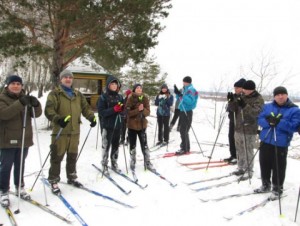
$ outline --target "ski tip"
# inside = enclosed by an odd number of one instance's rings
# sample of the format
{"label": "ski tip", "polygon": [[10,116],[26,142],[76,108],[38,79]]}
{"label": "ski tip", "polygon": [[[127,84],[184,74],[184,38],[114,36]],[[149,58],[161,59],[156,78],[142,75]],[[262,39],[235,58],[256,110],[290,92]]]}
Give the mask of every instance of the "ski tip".
{"label": "ski tip", "polygon": [[284,214],[280,214],[279,218],[285,218],[285,215]]}

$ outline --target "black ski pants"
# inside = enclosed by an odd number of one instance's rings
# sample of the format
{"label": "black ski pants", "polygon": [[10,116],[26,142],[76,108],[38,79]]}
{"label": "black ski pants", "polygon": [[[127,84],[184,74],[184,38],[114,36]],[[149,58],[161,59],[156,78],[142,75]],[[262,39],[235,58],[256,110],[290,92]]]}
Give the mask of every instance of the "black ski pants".
{"label": "black ski pants", "polygon": [[169,140],[169,124],[170,116],[157,116],[158,130],[158,141],[161,142],[163,141],[168,142]]}
{"label": "black ski pants", "polygon": [[191,127],[193,115],[193,111],[181,111],[180,114],[180,131],[181,141],[180,148],[187,152],[188,151],[190,151],[190,143],[189,134],[188,134]]}

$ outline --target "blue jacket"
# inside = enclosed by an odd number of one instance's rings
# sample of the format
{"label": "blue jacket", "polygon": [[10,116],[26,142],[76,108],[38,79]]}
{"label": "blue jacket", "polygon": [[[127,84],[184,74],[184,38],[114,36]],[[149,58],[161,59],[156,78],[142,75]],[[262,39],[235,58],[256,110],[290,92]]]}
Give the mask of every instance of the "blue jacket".
{"label": "blue jacket", "polygon": [[[260,133],[260,139],[262,142],[282,147],[288,147],[293,136],[293,133],[296,132],[300,125],[300,111],[297,105],[294,104],[288,99],[284,106],[280,106],[274,101],[270,103],[264,105],[263,109],[259,116],[258,121],[259,125],[262,127],[262,131]],[[275,143],[274,131],[269,124],[266,119],[266,117],[271,115],[272,111],[276,117],[280,113],[282,116],[280,121],[275,128],[276,136],[276,141]]]}
{"label": "blue jacket", "polygon": [[172,96],[169,92],[170,91],[167,91],[169,95],[167,98],[166,94],[160,93],[160,94],[156,96],[155,103],[156,106],[158,106],[157,109],[157,113],[156,111],[157,116],[170,116],[170,109],[173,104],[174,100],[173,94]]}
{"label": "blue jacket", "polygon": [[183,96],[181,97],[178,95],[176,95],[177,100],[179,98],[180,98],[180,102],[179,107],[180,111],[190,111],[196,108],[198,99],[198,93],[191,83],[190,85],[183,87],[183,93],[182,91]]}

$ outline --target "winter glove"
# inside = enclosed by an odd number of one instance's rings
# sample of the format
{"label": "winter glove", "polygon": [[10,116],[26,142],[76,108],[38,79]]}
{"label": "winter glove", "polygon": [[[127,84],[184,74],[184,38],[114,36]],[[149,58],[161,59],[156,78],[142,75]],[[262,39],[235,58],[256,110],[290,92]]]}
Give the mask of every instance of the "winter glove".
{"label": "winter glove", "polygon": [[92,117],[89,121],[91,122],[90,126],[93,127],[95,127],[97,123],[96,116]]}
{"label": "winter glove", "polygon": [[120,102],[113,107],[113,108],[115,112],[122,112],[123,110],[123,104]]}
{"label": "winter glove", "polygon": [[241,98],[238,98],[237,101],[238,105],[242,108],[244,108],[246,105],[245,101]]}
{"label": "winter glove", "polygon": [[176,85],[174,85],[174,93],[179,96],[180,96],[181,98],[182,94],[178,89]]}
{"label": "winter glove", "polygon": [[234,94],[232,92],[228,92],[227,96],[227,100],[228,102],[232,102],[234,99]]}
{"label": "winter glove", "polygon": [[65,128],[69,122],[71,117],[71,115],[69,115],[65,117],[61,117],[58,121],[59,126],[60,124],[60,127]]}
{"label": "winter glove", "polygon": [[23,96],[18,100],[20,101],[22,105],[27,106],[25,105],[30,105],[30,96],[26,95],[27,96]]}
{"label": "winter glove", "polygon": [[166,99],[168,97],[164,94],[161,94],[157,97],[160,99]]}
{"label": "winter glove", "polygon": [[268,116],[267,115],[266,119],[271,127],[276,127],[279,122],[280,122],[282,115],[280,114],[279,113],[276,117],[273,112]]}
{"label": "winter glove", "polygon": [[143,111],[144,110],[144,106],[145,105],[141,104],[138,106],[139,111]]}
{"label": "winter glove", "polygon": [[37,98],[33,96],[30,96],[30,103],[32,107],[38,107],[39,106],[39,102]]}

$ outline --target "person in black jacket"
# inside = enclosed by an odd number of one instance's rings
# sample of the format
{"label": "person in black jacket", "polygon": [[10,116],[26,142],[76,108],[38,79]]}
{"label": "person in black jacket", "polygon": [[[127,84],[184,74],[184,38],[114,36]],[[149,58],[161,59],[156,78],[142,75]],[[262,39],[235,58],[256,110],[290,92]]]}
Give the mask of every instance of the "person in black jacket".
{"label": "person in black jacket", "polygon": [[166,145],[169,141],[169,129],[170,113],[170,109],[173,104],[173,100],[174,98],[172,94],[171,95],[167,85],[163,84],[159,93],[156,97],[155,101],[155,105],[159,107],[157,107],[157,112],[158,134],[158,141],[156,145]]}
{"label": "person in black jacket", "polygon": [[109,174],[108,169],[108,161],[110,146],[111,148],[111,152],[110,156],[111,160],[111,166],[112,170],[117,171],[121,171],[118,167],[117,160],[118,160],[120,135],[122,124],[123,118],[121,115],[123,111],[124,107],[123,98],[119,91],[121,87],[121,83],[116,77],[110,76],[107,80],[106,88],[106,92],[102,94],[99,98],[98,103],[98,112],[101,117],[102,131],[102,165],[104,174]]}
{"label": "person in black jacket", "polygon": [[[229,158],[225,158],[224,161],[228,162],[231,164],[235,164],[237,163],[237,159],[235,143],[234,135],[235,127],[235,112],[233,111],[231,111],[227,108],[229,120],[229,131],[228,135],[229,141],[229,146],[230,156]],[[229,103],[231,101],[231,97],[233,97],[233,99],[236,99],[241,96],[243,88],[242,88],[244,84],[247,81],[243,78],[241,78],[241,79],[234,83],[234,89],[235,93],[228,92],[227,99]]]}

